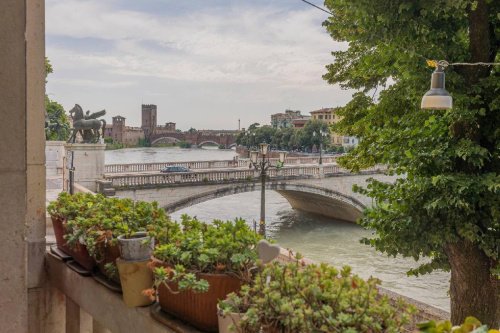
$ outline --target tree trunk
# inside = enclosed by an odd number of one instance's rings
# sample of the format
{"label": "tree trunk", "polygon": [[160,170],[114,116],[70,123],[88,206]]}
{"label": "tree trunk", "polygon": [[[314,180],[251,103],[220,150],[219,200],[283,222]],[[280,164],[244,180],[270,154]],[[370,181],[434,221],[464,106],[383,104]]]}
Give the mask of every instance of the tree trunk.
{"label": "tree trunk", "polygon": [[454,325],[462,323],[467,316],[473,316],[479,319],[483,323],[488,325],[493,328],[498,328],[500,325],[500,279],[491,274],[490,270],[494,265],[493,261],[484,254],[478,247],[467,241],[461,241],[447,246],[446,251],[449,261],[451,269],[450,294],[451,302],[451,320]]}

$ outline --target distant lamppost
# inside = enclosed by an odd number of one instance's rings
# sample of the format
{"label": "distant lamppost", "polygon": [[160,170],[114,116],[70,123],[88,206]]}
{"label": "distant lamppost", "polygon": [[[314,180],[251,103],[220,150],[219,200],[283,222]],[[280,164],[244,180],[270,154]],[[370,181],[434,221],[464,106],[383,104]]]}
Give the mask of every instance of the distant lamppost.
{"label": "distant lamppost", "polygon": [[[276,165],[272,165],[269,160],[268,154],[268,150],[269,146],[267,143],[260,143],[260,151],[252,151],[250,154],[251,164],[256,170],[260,172],[261,184],[261,204],[260,211],[259,234],[265,237],[266,230],[265,225],[265,189],[267,173],[268,169],[273,167],[278,169],[283,167],[287,152],[279,152],[279,160]],[[259,161],[259,152],[261,156]]]}
{"label": "distant lamppost", "polygon": [[[324,138],[329,134],[325,131],[321,130],[319,132],[320,146],[319,150],[320,150],[319,164],[322,165],[322,158],[323,142]],[[313,132],[313,137],[315,138],[317,134],[316,135],[316,131]]]}

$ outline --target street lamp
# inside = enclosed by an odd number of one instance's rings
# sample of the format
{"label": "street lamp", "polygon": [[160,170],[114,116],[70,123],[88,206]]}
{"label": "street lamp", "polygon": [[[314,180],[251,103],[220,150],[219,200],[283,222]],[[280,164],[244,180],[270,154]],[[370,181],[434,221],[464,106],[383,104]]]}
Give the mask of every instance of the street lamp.
{"label": "street lamp", "polygon": [[436,68],[432,75],[431,80],[431,88],[423,97],[421,103],[421,109],[427,109],[444,110],[452,108],[452,98],[445,88],[445,75],[444,70],[446,65],[443,61],[436,64]]}
{"label": "street lamp", "polygon": [[[328,133],[326,131],[320,130],[319,132],[320,146],[320,150],[319,165],[322,165],[322,156],[323,144],[323,140],[327,135]],[[316,135],[316,131],[313,132],[313,136],[315,139]]]}
{"label": "street lamp", "polygon": [[[273,167],[278,169],[283,167],[287,152],[279,152],[279,161],[276,165],[272,165],[269,160],[268,153],[269,145],[266,143],[260,143],[260,151],[253,151],[250,153],[251,167],[253,166],[256,170],[260,172],[261,184],[261,204],[260,211],[259,234],[265,237],[265,187],[267,174],[267,170]],[[259,161],[259,152],[261,156]]]}

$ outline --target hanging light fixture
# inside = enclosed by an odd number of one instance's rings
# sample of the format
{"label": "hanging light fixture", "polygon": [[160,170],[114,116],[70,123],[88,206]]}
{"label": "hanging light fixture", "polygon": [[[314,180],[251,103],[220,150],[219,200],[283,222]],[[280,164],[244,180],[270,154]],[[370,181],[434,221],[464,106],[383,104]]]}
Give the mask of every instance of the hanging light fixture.
{"label": "hanging light fixture", "polygon": [[444,110],[452,108],[452,98],[445,88],[445,76],[444,69],[447,63],[443,62],[439,62],[436,64],[436,68],[432,74],[431,83],[431,88],[423,97],[421,103],[421,109],[427,109]]}

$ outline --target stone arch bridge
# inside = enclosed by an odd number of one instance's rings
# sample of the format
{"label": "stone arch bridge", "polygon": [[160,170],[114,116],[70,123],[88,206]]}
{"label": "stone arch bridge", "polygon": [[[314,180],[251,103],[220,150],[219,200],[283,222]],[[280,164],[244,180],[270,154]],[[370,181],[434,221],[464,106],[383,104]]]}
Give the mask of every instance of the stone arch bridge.
{"label": "stone arch bridge", "polygon": [[[279,170],[269,170],[269,177],[266,183],[266,189],[276,191],[286,198],[293,208],[330,217],[336,219],[354,222],[360,217],[364,208],[372,204],[371,199],[353,192],[351,187],[355,184],[365,185],[368,178],[374,178],[383,181],[392,182],[396,177],[384,175],[381,169],[373,169],[357,174],[352,174],[342,170],[336,165],[328,166],[298,166],[286,168]],[[171,212],[213,199],[235,194],[253,191],[260,191],[261,185],[258,173],[253,170],[238,170],[232,170],[197,172],[174,174],[111,175],[106,175],[115,190],[117,197],[149,201],[157,201],[167,212]]]}
{"label": "stone arch bridge", "polygon": [[218,145],[222,145],[226,148],[231,148],[236,146],[236,138],[239,132],[240,131],[197,131],[195,132],[160,132],[152,134],[149,139],[152,146],[154,146],[163,143],[176,143],[181,141],[185,141],[189,143],[200,147],[207,144]]}

